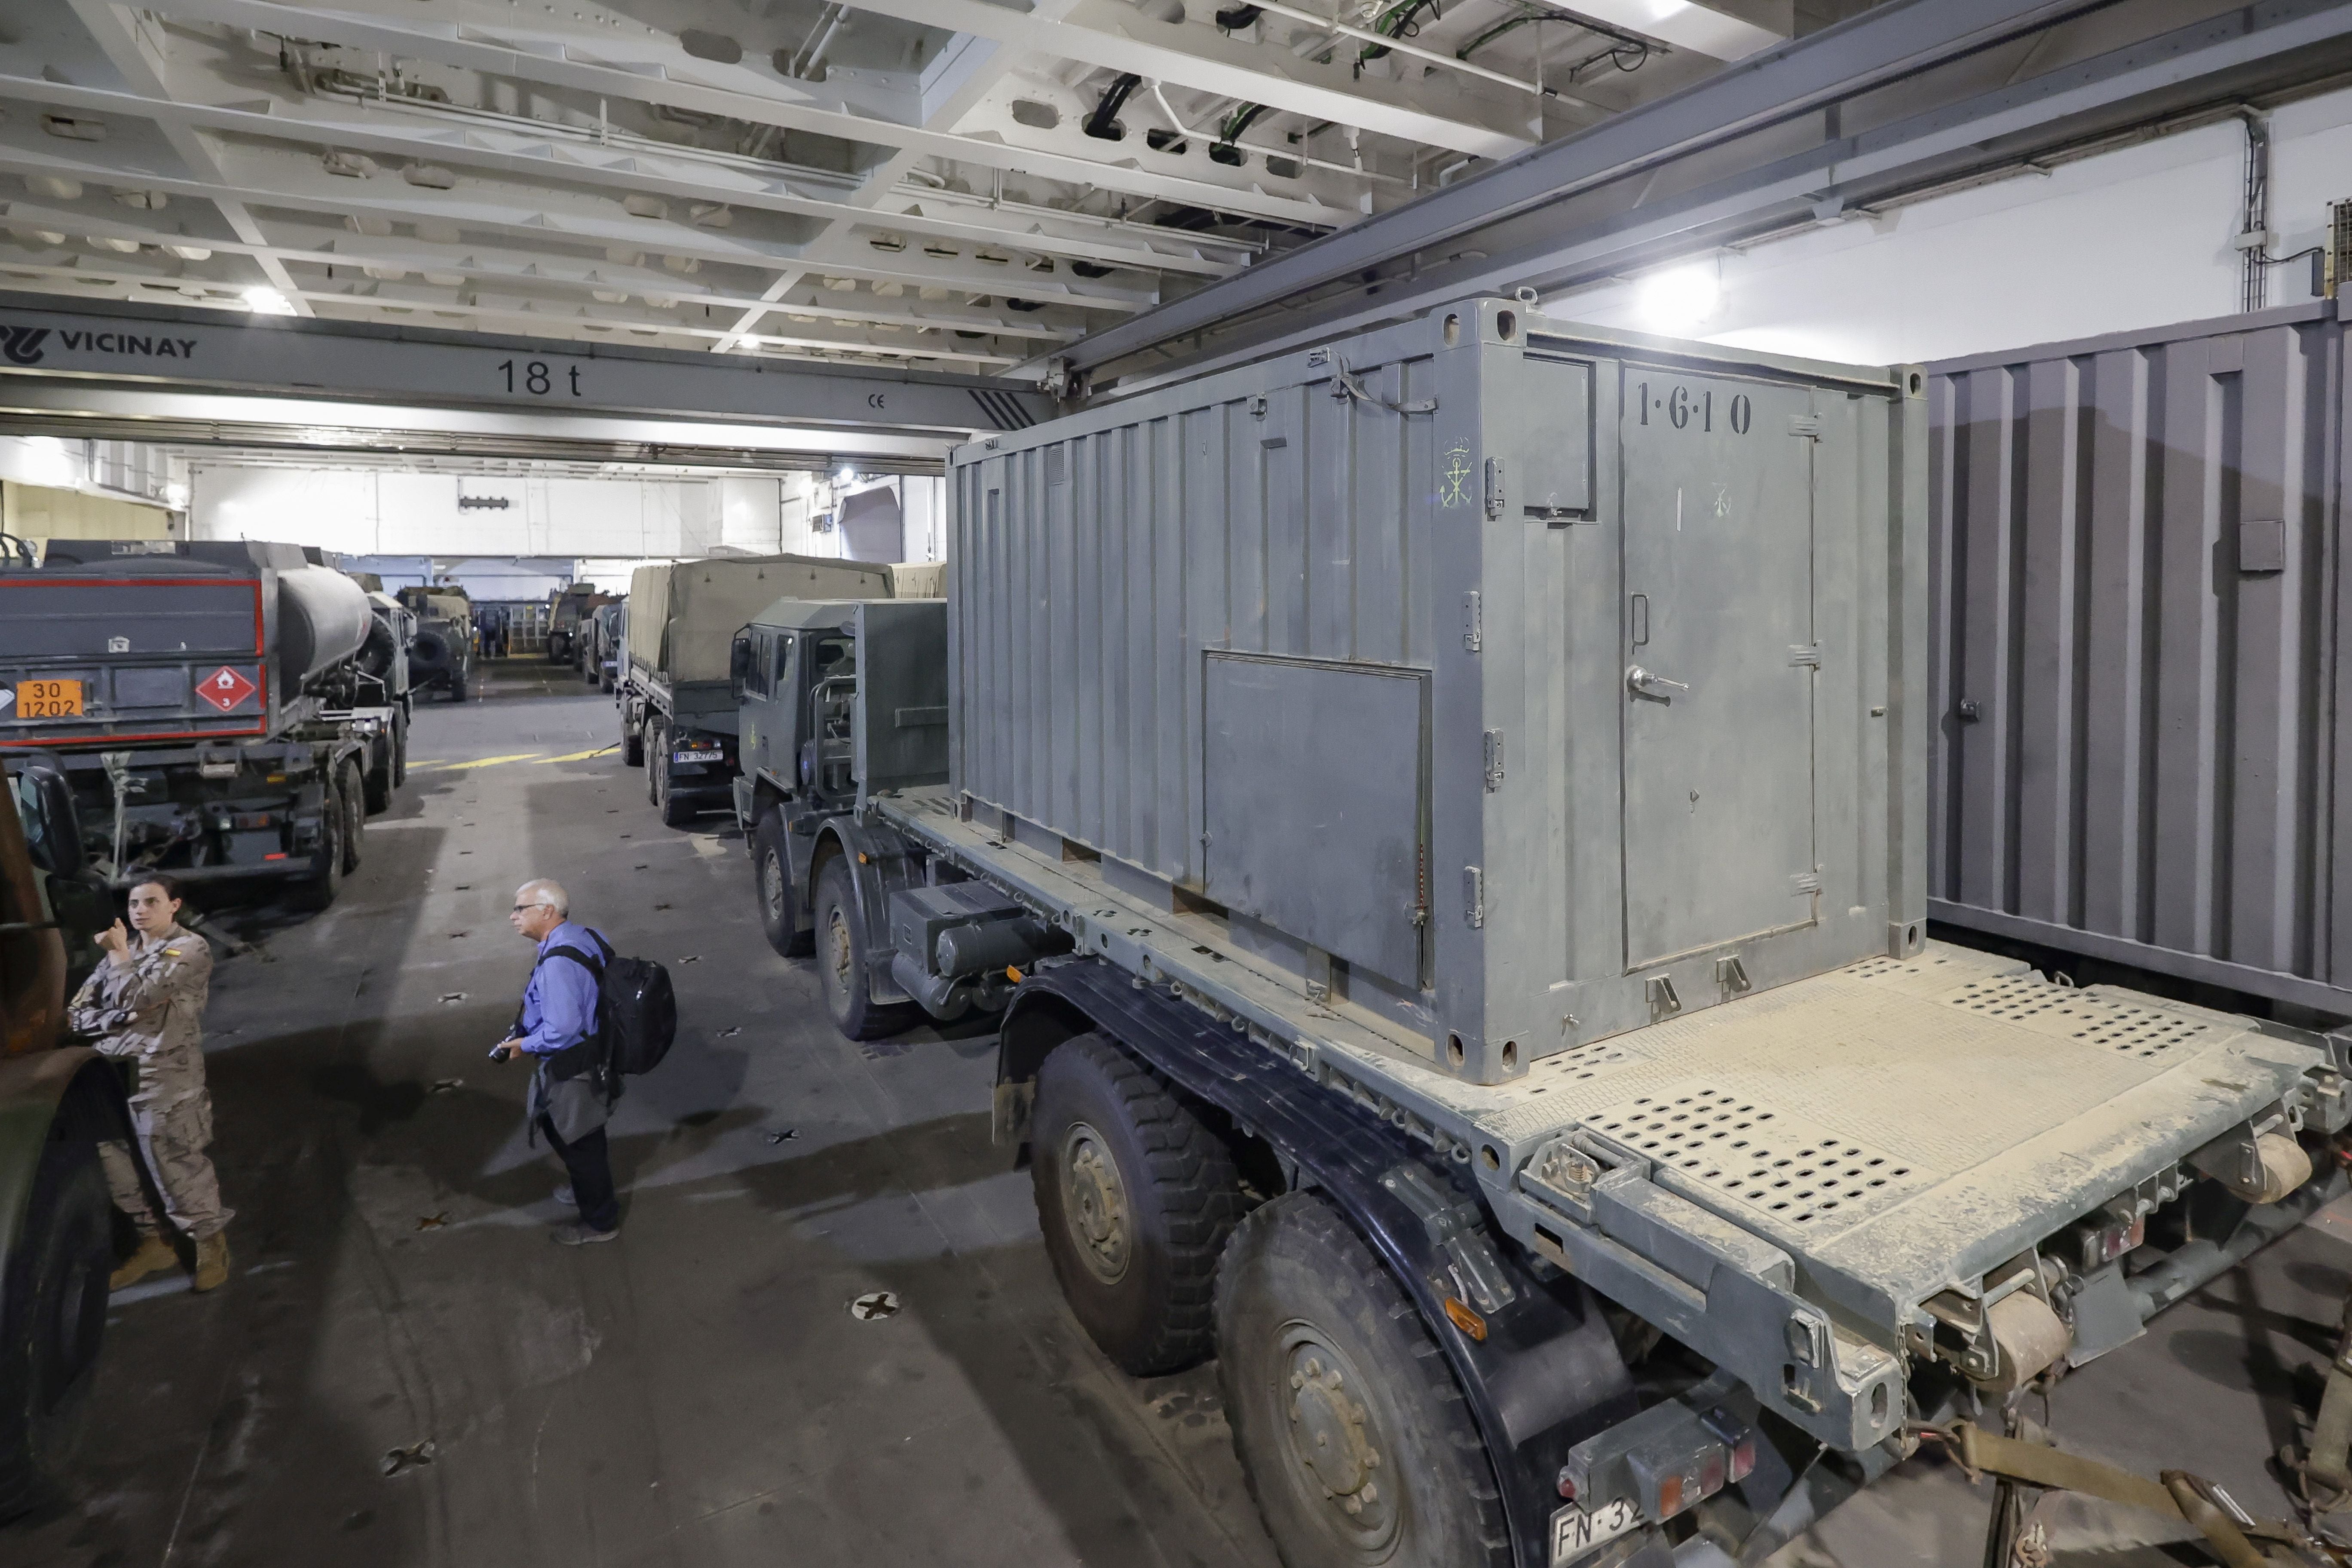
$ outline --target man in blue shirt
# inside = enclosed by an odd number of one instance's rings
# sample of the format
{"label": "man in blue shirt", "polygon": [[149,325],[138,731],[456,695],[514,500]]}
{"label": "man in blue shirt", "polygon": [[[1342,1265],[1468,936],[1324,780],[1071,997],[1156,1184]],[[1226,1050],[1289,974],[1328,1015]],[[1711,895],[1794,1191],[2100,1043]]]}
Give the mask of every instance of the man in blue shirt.
{"label": "man in blue shirt", "polygon": [[605,1126],[614,1097],[598,1051],[599,980],[613,951],[600,932],[568,921],[568,896],[556,882],[537,879],[520,887],[510,916],[512,929],[536,944],[538,955],[513,1032],[491,1054],[499,1060],[526,1058],[536,1063],[527,1113],[533,1138],[543,1132],[572,1179],[555,1195],[577,1207],[581,1222],[556,1227],[553,1239],[572,1246],[612,1240],[618,1234],[619,1208],[610,1167]]}

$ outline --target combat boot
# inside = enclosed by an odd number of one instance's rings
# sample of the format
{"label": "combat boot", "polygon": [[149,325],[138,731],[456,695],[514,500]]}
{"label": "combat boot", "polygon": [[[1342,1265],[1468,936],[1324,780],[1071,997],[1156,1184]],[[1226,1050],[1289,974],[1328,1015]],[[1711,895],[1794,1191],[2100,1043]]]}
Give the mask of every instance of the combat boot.
{"label": "combat boot", "polygon": [[217,1234],[197,1240],[193,1289],[199,1292],[208,1291],[225,1283],[229,1277],[230,1255],[225,1234]]}
{"label": "combat boot", "polygon": [[142,1237],[139,1248],[110,1276],[110,1290],[120,1291],[152,1273],[178,1267],[180,1260],[173,1247],[158,1234],[148,1234]]}

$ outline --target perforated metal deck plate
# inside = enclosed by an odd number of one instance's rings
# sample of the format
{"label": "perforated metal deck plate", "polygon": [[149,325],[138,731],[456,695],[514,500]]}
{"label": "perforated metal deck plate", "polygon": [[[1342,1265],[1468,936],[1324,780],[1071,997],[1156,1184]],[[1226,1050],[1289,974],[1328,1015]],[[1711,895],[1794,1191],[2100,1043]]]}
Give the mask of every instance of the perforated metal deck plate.
{"label": "perforated metal deck plate", "polygon": [[2278,1099],[2323,1058],[2315,1051],[2252,1031],[2245,1020],[2143,996],[2053,985],[2019,963],[1934,942],[1916,960],[1873,960],[1543,1060],[1473,1115],[1481,1131],[1516,1143],[1581,1124],[1655,1162],[1655,1181],[1789,1250],[1804,1275],[1875,1317],[1995,1265]]}

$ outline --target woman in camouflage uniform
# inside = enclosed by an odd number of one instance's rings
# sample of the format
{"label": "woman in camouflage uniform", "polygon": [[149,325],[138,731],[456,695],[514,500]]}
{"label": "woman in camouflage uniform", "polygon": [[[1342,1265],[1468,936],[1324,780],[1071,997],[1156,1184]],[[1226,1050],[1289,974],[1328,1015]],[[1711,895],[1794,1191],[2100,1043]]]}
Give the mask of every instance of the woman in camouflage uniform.
{"label": "woman in camouflage uniform", "polygon": [[[212,1140],[212,1109],[206,1088],[200,1032],[212,961],[205,941],[175,922],[182,903],[172,879],[158,876],[133,886],[127,900],[131,931],[119,921],[96,939],[106,956],[72,1001],[69,1026],[92,1039],[100,1054],[133,1064],[137,1075],[130,1103],[142,1153],[163,1193],[169,1220],[195,1242],[194,1289],[204,1291],[226,1282],[230,1260],[224,1229],[234,1213],[222,1205],[216,1175],[205,1151]],[[142,1237],[138,1250],[111,1276],[110,1288],[119,1290],[149,1274],[175,1266],[180,1258],[163,1236],[135,1160],[125,1144],[106,1142],[99,1149],[114,1203],[129,1215]]]}

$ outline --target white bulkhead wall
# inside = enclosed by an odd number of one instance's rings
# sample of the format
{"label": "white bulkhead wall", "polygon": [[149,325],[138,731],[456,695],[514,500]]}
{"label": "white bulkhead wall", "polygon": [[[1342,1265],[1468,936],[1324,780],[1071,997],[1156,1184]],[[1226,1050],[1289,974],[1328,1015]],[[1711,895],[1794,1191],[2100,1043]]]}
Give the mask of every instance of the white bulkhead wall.
{"label": "white bulkhead wall", "polygon": [[[1873,215],[1843,214],[1805,232],[1685,264],[1715,273],[1716,306],[1700,320],[1668,319],[1689,293],[1651,287],[1651,275],[1550,296],[1542,308],[1563,319],[1680,335],[1733,346],[1866,364],[1928,361],[2231,315],[2242,309],[2242,222],[2247,132],[2234,118]],[[2352,196],[2352,89],[2326,94],[2271,110],[2270,255],[2283,258],[2324,241],[2329,203]],[[2289,305],[2311,299],[2309,259],[2269,268],[2267,305]]]}
{"label": "white bulkhead wall", "polygon": [[190,509],[194,539],[267,539],[355,554],[535,555],[636,557],[702,556],[723,543],[721,479],[614,478],[495,478],[391,471],[283,468],[202,464],[192,474]]}

